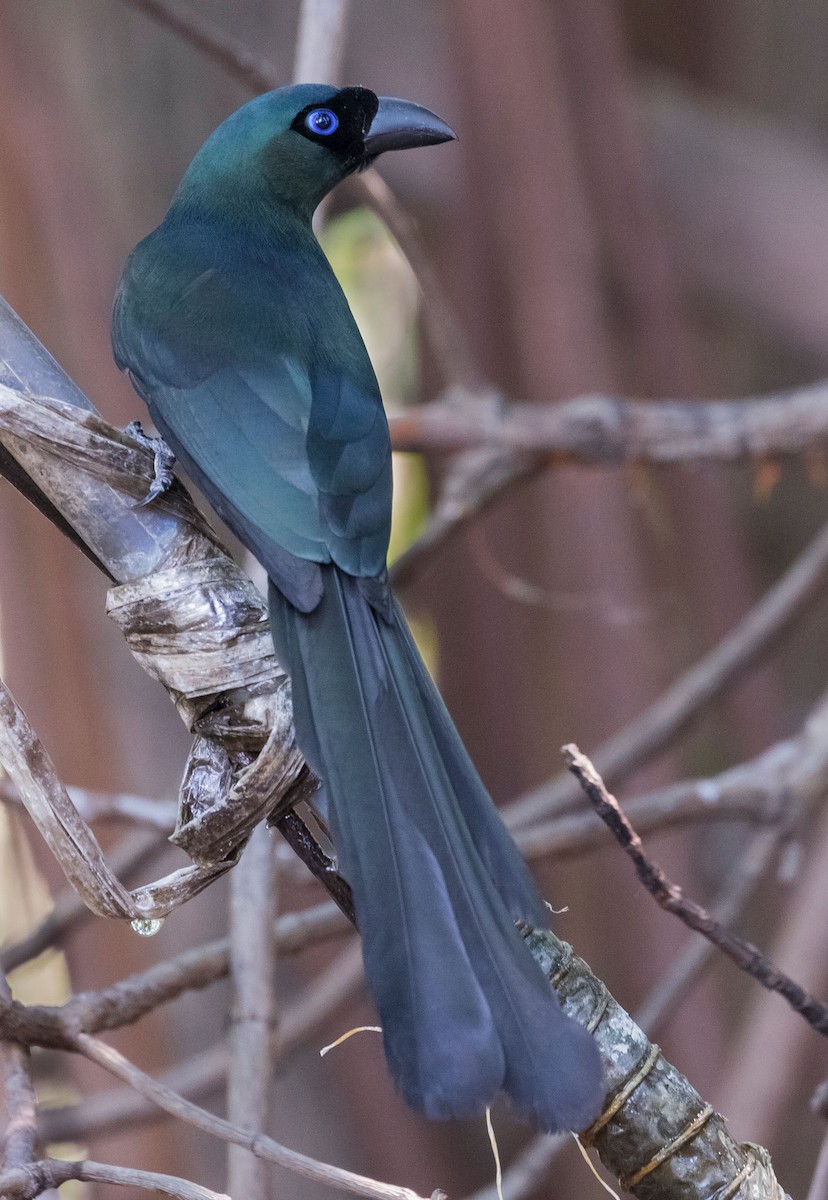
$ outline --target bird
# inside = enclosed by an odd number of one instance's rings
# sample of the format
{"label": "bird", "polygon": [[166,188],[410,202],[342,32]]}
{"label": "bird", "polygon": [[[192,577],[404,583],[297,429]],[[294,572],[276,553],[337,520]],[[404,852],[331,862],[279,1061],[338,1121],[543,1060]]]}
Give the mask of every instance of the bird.
{"label": "bird", "polygon": [[502,1093],[521,1117],[548,1131],[581,1130],[597,1116],[603,1099],[601,1060],[593,1037],[563,1011],[517,926],[548,927],[548,910],[478,774],[419,653],[389,581],[386,562],[391,517],[392,467],[389,428],[373,367],[343,292],[315,236],[311,218],[322,199],[346,176],[364,169],[384,152],[441,144],[457,137],[446,121],[417,103],[378,95],[366,87],[298,84],[263,93],[234,112],[211,134],[193,158],[160,225],[136,246],[125,267],[114,304],[112,329],[114,357],[147,406],[157,431],[221,518],[268,572],[268,614],[277,658],[290,677],[297,743],[321,785],[316,804],[331,833],[339,868],[352,890],[368,985],[378,1011],[389,1073],[407,1103],[433,1119],[479,1115]]}

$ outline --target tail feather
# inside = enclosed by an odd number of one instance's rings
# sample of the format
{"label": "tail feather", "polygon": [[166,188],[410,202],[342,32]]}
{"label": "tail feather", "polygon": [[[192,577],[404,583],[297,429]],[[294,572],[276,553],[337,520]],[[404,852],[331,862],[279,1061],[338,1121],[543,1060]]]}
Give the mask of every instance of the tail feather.
{"label": "tail feather", "polygon": [[299,613],[271,587],[271,619],[277,651],[292,678],[297,740],[324,783],[341,870],[353,889],[368,978],[379,1012],[390,1071],[409,1103],[436,1118],[477,1114],[502,1090],[545,1129],[583,1128],[596,1114],[601,1102],[600,1063],[593,1039],[561,1011],[548,984],[513,925],[513,915],[538,923],[544,912],[525,867],[480,782],[398,611],[388,621],[376,613],[353,578],[326,566],[323,599],[313,613]]}

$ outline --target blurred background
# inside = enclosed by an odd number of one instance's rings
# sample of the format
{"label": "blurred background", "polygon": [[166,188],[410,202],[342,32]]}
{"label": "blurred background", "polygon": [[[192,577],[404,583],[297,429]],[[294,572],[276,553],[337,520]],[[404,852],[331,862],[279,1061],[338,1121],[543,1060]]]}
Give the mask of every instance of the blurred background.
{"label": "blurred background", "polygon": [[[426,251],[467,345],[439,353],[427,334],[416,281],[397,248],[351,186],[334,199],[323,237],[370,344],[391,409],[427,401],[451,384],[481,382],[508,398],[548,402],[594,391],[645,397],[738,397],[794,388],[828,373],[828,7],[816,0],[520,0],[352,0],[342,81],[425,102],[456,126],[459,143],[382,161],[379,169],[419,225]],[[473,758],[498,802],[509,803],[559,773],[561,743],[574,739],[588,754],[637,716],[750,609],[828,517],[825,462],[816,454],[799,463],[658,469],[556,469],[513,489],[407,582],[402,597]],[[146,416],[110,359],[108,315],[125,255],[159,220],[200,141],[251,92],[191,44],[121,0],[7,0],[0,7],[0,291],[112,423]],[[164,693],[140,672],[104,611],[106,581],[6,484],[0,484],[0,650],[4,675],[69,784],[174,799],[189,740]],[[787,1007],[718,958],[658,1031],[658,1043],[743,1139],[767,1145],[786,1190],[804,1191],[824,1128],[807,1101],[828,1066],[824,1045]],[[432,1125],[405,1110],[385,1077],[379,1040],[366,1035],[320,1061],[315,1043],[289,1059],[274,1086],[270,1133],[297,1149],[380,1178],[461,1197],[493,1179],[484,1123]],[[720,700],[706,706],[683,737],[624,782],[621,797],[728,768],[795,733],[825,686],[827,603],[818,599]],[[564,913],[555,925],[631,1011],[644,1001],[692,936],[643,894],[617,847],[536,862],[543,891]],[[828,838],[813,815],[794,830],[738,924],[817,995],[828,985]],[[152,943],[91,917],[69,937],[64,953],[15,978],[19,995],[57,1001],[66,988],[91,989],[226,930],[226,880],[173,916]],[[221,1189],[225,1147],[157,1116],[149,1123],[104,1127],[85,1144],[91,1157],[181,1174]],[[115,1039],[124,1052],[155,1073],[224,1037],[228,997],[221,987],[186,997]],[[46,850],[24,823],[0,811],[0,936],[14,941],[41,917],[61,882]],[[744,823],[706,823],[653,835],[647,845],[691,895],[708,902],[725,887],[750,832]],[[224,28],[291,79],[299,0],[194,0],[177,5]],[[415,538],[451,464],[439,455],[399,460],[395,552]],[[95,1068],[47,1056],[39,1068],[55,1102],[110,1085]],[[536,1195],[563,1196],[595,1186],[570,1148],[552,1166]],[[337,952],[321,949],[279,965],[280,999],[288,1003]],[[273,1168],[273,1194],[310,1200],[327,1193]],[[316,902],[317,891],[288,872],[281,896],[285,908]],[[526,1141],[530,1131],[495,1113],[504,1159]],[[319,1042],[372,1015],[364,999],[337,1013]],[[152,877],[180,858],[156,856]],[[199,1101],[222,1111],[221,1091]],[[100,829],[109,847],[123,831]]]}

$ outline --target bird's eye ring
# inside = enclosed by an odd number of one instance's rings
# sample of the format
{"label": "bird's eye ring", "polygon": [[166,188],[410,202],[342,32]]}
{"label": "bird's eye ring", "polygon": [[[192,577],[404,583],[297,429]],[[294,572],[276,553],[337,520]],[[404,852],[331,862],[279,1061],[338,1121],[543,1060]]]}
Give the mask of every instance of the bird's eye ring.
{"label": "bird's eye ring", "polygon": [[310,112],[305,119],[305,124],[310,131],[318,135],[328,136],[334,133],[339,125],[339,119],[334,112],[326,108],[319,108]]}

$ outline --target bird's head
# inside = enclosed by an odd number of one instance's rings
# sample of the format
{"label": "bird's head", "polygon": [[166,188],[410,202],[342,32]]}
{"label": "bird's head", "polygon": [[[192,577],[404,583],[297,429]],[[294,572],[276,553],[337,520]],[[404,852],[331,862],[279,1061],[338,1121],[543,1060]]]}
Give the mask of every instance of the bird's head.
{"label": "bird's head", "polygon": [[201,205],[230,189],[240,201],[249,188],[265,187],[272,199],[311,213],[321,199],[342,179],[370,164],[380,153],[437,144],[457,137],[451,128],[433,112],[410,101],[378,96],[364,87],[334,88],[328,85],[301,84],[270,91],[245,104],[220,125],[199,150],[185,177],[176,199]]}

